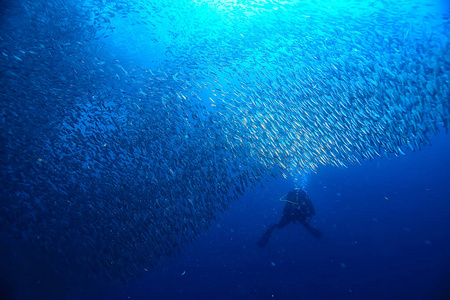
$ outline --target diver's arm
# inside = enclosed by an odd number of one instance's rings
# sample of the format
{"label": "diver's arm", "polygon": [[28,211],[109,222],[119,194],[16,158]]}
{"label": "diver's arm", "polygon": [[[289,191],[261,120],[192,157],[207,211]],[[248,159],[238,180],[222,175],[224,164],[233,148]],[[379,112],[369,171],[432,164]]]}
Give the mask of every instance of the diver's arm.
{"label": "diver's arm", "polygon": [[315,210],[313,205],[309,197],[307,195],[306,197],[306,201],[305,199],[306,204],[310,209],[311,216],[315,215]]}

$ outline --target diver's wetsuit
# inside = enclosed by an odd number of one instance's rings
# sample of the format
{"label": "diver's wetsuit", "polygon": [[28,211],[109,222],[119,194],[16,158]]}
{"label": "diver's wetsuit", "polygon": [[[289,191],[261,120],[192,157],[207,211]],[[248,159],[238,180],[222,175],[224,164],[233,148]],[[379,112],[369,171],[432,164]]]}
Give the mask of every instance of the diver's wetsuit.
{"label": "diver's wetsuit", "polygon": [[285,200],[283,200],[287,202],[283,211],[283,215],[279,223],[270,226],[258,242],[259,247],[264,247],[268,242],[271,234],[274,229],[279,229],[284,227],[293,221],[299,221],[311,234],[317,238],[321,238],[323,234],[318,230],[312,227],[309,223],[312,216],[315,215],[315,211],[310,199],[306,194],[306,192],[300,189],[294,189],[288,193]]}

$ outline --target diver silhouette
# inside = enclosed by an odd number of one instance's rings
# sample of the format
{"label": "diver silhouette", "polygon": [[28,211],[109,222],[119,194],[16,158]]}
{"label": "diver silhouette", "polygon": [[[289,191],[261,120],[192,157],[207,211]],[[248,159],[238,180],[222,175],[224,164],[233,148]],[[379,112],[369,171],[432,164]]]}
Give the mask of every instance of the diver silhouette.
{"label": "diver silhouette", "polygon": [[286,195],[279,200],[287,202],[284,208],[282,217],[279,223],[271,225],[263,235],[258,241],[258,247],[265,247],[269,240],[271,234],[274,229],[280,229],[292,222],[299,221],[312,235],[318,239],[322,237],[323,233],[317,229],[312,227],[309,223],[310,219],[315,215],[315,211],[311,201],[307,195],[306,192],[299,188],[295,188]]}

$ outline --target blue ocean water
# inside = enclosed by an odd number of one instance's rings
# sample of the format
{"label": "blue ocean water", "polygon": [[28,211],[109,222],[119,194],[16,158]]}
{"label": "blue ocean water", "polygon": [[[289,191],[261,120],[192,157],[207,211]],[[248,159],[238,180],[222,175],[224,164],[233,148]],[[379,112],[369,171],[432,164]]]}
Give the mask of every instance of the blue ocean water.
{"label": "blue ocean water", "polygon": [[[173,1],[62,1],[0,1],[0,159],[1,163],[0,228],[0,299],[65,299],[69,300],[122,299],[450,299],[450,192],[449,88],[449,8],[445,1]],[[310,223],[325,234],[317,241],[298,223],[274,231],[267,246],[261,250],[256,243],[269,225],[279,222],[285,203],[279,199],[298,184],[304,186],[317,212]]]}
{"label": "blue ocean water", "polygon": [[432,138],[432,146],[424,147],[420,152],[408,152],[405,157],[388,159],[382,158],[346,169],[325,168],[309,176],[307,191],[313,202],[317,213],[312,224],[324,232],[322,240],[316,240],[299,224],[293,224],[273,233],[270,243],[262,250],[255,243],[265,230],[265,226],[279,221],[284,204],[277,200],[293,187],[293,183],[285,180],[274,180],[265,186],[246,193],[244,197],[232,205],[210,231],[182,251],[180,255],[166,260],[164,264],[149,272],[140,280],[130,282],[128,286],[94,293],[88,299],[244,299],[448,299],[450,282],[450,205],[448,201],[450,193],[450,156],[450,140],[447,134],[440,134]]}

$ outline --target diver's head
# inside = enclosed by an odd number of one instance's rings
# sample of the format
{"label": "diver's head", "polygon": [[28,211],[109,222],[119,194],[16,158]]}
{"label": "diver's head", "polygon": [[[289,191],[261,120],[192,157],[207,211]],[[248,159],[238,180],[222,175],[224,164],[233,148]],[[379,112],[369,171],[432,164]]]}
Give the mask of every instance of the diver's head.
{"label": "diver's head", "polygon": [[306,192],[301,188],[295,188],[294,190],[296,193],[298,197],[306,197]]}

